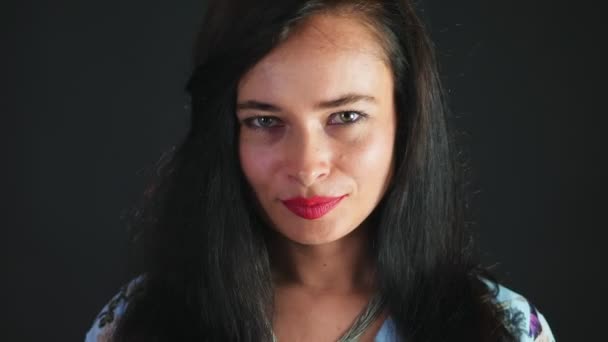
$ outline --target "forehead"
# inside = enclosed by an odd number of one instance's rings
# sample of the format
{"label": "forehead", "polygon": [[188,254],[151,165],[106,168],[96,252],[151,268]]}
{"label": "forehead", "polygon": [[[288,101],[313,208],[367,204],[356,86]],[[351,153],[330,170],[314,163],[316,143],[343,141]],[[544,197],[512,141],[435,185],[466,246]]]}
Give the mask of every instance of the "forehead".
{"label": "forehead", "polygon": [[315,15],[291,33],[287,39],[275,48],[242,77],[239,83],[239,98],[261,95],[271,97],[294,90],[308,96],[314,93],[315,97],[330,97],[342,92],[375,92],[392,83],[392,76],[386,61],[385,53],[372,30],[359,19],[345,16],[327,15]]}

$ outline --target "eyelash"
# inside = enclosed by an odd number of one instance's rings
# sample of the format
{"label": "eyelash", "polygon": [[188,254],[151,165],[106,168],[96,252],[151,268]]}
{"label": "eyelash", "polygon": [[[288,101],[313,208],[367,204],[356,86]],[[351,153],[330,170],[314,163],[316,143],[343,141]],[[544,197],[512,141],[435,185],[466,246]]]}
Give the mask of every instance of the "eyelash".
{"label": "eyelash", "polygon": [[[257,126],[252,123],[257,119],[264,118],[269,118],[275,120],[280,120],[273,116],[254,116],[243,120],[243,123],[248,127],[256,130],[273,129],[271,128],[282,127],[280,126],[271,126],[269,127]],[[357,114],[357,118],[353,121],[336,124],[330,124],[333,125],[351,125],[356,124],[361,122],[369,116],[363,112],[351,110],[346,110],[348,111],[343,111],[332,114],[332,116],[338,115],[346,113],[352,113]]]}

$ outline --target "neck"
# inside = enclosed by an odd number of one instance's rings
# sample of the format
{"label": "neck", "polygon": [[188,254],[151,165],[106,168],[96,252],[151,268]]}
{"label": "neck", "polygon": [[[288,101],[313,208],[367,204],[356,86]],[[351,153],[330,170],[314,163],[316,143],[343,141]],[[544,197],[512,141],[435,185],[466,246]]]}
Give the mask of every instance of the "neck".
{"label": "neck", "polygon": [[279,287],[299,287],[318,293],[336,293],[367,292],[373,290],[373,267],[369,247],[369,230],[365,224],[339,240],[319,245],[303,245],[289,240],[278,234],[273,237],[270,251],[271,255],[275,285]]}

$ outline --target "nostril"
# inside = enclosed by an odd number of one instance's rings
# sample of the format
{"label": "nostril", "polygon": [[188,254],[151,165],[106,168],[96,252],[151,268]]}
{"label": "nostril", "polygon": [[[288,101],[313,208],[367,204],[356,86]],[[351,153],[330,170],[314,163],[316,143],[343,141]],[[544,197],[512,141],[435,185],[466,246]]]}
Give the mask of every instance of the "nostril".
{"label": "nostril", "polygon": [[300,171],[294,174],[291,174],[290,177],[305,187],[309,187],[319,180],[325,177],[328,171],[321,169],[316,170],[308,171]]}

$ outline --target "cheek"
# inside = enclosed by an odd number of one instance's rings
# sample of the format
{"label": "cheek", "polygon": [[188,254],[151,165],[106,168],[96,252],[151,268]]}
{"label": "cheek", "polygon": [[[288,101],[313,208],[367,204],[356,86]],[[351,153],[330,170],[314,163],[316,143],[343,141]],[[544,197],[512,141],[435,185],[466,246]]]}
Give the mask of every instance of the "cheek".
{"label": "cheek", "polygon": [[269,180],[272,174],[271,170],[276,161],[273,153],[264,148],[241,143],[239,147],[239,156],[243,172],[246,178],[256,193],[260,192],[261,188],[268,186]]}
{"label": "cheek", "polygon": [[393,153],[393,142],[391,134],[386,134],[384,130],[370,132],[369,135],[353,144],[349,154],[351,158],[345,158],[349,164],[348,169],[352,171],[354,176],[358,178],[368,179],[383,175],[389,169]]}
{"label": "cheek", "polygon": [[370,135],[355,145],[348,155],[346,155],[341,163],[341,169],[345,171],[353,180],[356,184],[359,199],[366,203],[376,203],[384,194],[392,176],[393,146],[392,134],[387,130],[379,130]]}
{"label": "cheek", "polygon": [[376,168],[381,168],[385,167],[390,160],[392,156],[393,152],[393,143],[391,139],[387,139],[387,135],[378,135],[365,147],[365,151],[362,154],[362,158],[361,162],[369,167]]}

